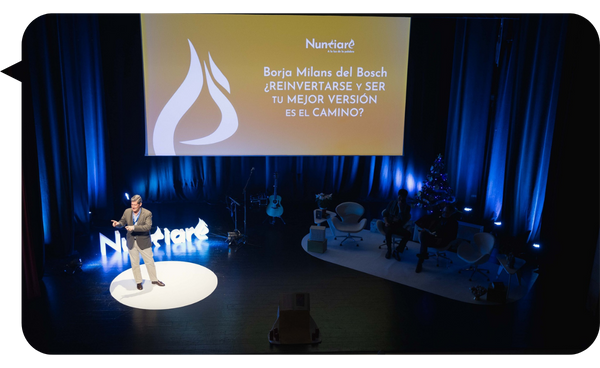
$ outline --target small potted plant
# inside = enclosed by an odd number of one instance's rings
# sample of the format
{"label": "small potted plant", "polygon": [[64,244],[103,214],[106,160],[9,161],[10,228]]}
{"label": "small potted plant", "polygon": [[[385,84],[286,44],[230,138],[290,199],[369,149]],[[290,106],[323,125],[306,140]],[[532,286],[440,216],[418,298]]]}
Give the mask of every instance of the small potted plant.
{"label": "small potted plant", "polygon": [[327,209],[331,204],[332,198],[332,194],[327,194],[321,193],[316,195],[316,201],[319,208],[323,210]]}
{"label": "small potted plant", "polygon": [[487,289],[485,287],[481,286],[477,285],[479,286],[471,287],[469,288],[472,293],[474,296],[474,300],[481,300],[480,297],[487,293]]}

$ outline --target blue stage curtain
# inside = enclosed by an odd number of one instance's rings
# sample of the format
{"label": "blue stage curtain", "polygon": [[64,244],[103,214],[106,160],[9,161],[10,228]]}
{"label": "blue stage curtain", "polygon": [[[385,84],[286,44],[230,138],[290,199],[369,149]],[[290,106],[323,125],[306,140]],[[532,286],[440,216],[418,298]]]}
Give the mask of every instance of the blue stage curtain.
{"label": "blue stage curtain", "polygon": [[246,184],[248,193],[273,193],[277,175],[277,190],[280,195],[285,195],[292,201],[314,200],[314,196],[320,192],[335,193],[335,197],[345,200],[384,200],[395,197],[398,189],[405,187],[411,189],[413,195],[417,190],[418,184],[414,174],[408,171],[406,161],[411,162],[404,157],[372,156],[316,156],[266,157],[154,157],[147,159],[147,164],[136,170],[136,174],[123,179],[131,193],[138,193],[148,202],[213,201],[217,201],[229,196],[241,195]]}
{"label": "blue stage curtain", "polygon": [[107,178],[105,140],[102,78],[97,33],[97,19],[93,16],[44,16],[33,22],[27,30],[23,50],[32,86],[32,104],[34,108],[35,139],[24,140],[24,149],[31,145],[37,145],[40,186],[42,195],[41,208],[44,230],[44,243],[49,244],[51,253],[63,255],[73,253],[75,243],[79,237],[89,234],[90,212],[105,205],[107,198]]}
{"label": "blue stage curtain", "polygon": [[480,207],[486,199],[480,192],[480,188],[485,167],[485,153],[487,140],[488,124],[496,43],[497,27],[498,21],[487,19],[462,19],[457,22],[457,26],[450,98],[450,105],[448,121],[448,131],[446,140],[447,168],[451,185],[454,189],[458,201],[481,212]]}
{"label": "blue stage curtain", "polygon": [[529,240],[538,240],[541,227],[541,216],[544,202],[560,82],[567,15],[522,16],[518,19],[465,19],[457,22],[454,66],[447,141],[447,155],[449,176],[459,199],[477,208],[483,219],[501,221],[505,232],[514,236],[530,231]]}
{"label": "blue stage curtain", "polygon": [[[89,212],[102,209],[111,212],[112,204],[121,208],[123,192],[141,194],[146,202],[192,201],[222,201],[228,196],[240,195],[248,182],[248,193],[273,192],[274,174],[278,175],[278,193],[293,201],[312,201],[318,192],[333,193],[337,200],[386,201],[394,197],[398,189],[407,188],[412,196],[416,193],[437,153],[446,152],[449,177],[459,202],[477,208],[482,219],[500,219],[514,233],[530,229],[535,237],[540,226],[559,77],[564,17],[554,16],[521,17],[514,20],[490,19],[415,19],[412,27],[406,114],[405,155],[401,157],[145,157],[139,132],[144,132],[142,72],[139,45],[139,24],[129,18],[123,20],[101,16],[43,16],[28,33],[38,32],[29,44],[42,202],[45,243],[55,243],[53,237],[83,229],[91,222]],[[130,28],[112,35],[114,21]]]}

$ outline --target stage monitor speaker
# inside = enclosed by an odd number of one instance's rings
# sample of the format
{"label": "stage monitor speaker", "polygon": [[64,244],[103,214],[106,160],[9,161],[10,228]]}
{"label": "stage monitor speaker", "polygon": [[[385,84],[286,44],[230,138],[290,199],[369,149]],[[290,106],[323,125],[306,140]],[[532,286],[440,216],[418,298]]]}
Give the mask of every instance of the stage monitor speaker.
{"label": "stage monitor speaker", "polygon": [[320,332],[310,314],[310,297],[308,293],[294,293],[292,294],[284,294],[280,296],[280,302],[277,315],[277,319],[269,333],[269,341],[273,344],[312,344],[321,342]]}

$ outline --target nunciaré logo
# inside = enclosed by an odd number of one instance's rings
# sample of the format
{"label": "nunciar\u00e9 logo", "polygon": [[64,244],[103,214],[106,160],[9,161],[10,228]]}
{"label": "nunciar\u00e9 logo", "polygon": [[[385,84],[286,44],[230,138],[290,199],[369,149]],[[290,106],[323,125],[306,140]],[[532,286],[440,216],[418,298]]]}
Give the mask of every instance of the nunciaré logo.
{"label": "nunciar\u00e9 logo", "polygon": [[354,53],[353,48],[355,44],[354,40],[352,39],[348,42],[344,42],[333,40],[326,42],[316,41],[313,37],[311,41],[306,37],[306,48],[321,49],[327,49],[327,52],[332,53]]}
{"label": "nunciar\u00e9 logo", "polygon": [[[202,66],[192,42],[188,39],[190,50],[190,65],[188,73],[180,86],[164,107],[158,117],[154,128],[153,139],[154,151],[156,155],[175,155],[174,138],[176,128],[183,115],[188,111],[199,96],[203,88],[205,73],[209,94],[221,111],[222,117],[219,126],[213,133],[201,138],[179,142],[190,145],[207,145],[217,143],[229,138],[235,133],[238,127],[238,119],[236,111],[230,101],[216,85],[204,61],[204,74]],[[209,52],[209,66],[215,81],[231,94],[230,87],[227,79],[214,62]]]}

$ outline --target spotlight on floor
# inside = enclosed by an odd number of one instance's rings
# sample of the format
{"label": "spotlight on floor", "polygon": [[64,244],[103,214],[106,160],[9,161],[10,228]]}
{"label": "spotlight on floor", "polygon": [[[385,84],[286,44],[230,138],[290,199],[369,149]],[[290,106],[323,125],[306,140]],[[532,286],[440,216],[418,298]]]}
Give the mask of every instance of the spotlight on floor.
{"label": "spotlight on floor", "polygon": [[473,209],[469,207],[465,207],[464,210],[466,212],[471,212],[472,210]]}
{"label": "spotlight on floor", "polygon": [[503,223],[499,221],[495,221],[494,224],[496,226],[501,226],[502,224]]}
{"label": "spotlight on floor", "polygon": [[534,243],[533,246],[534,248],[539,249],[540,248],[540,244],[538,243]]}

